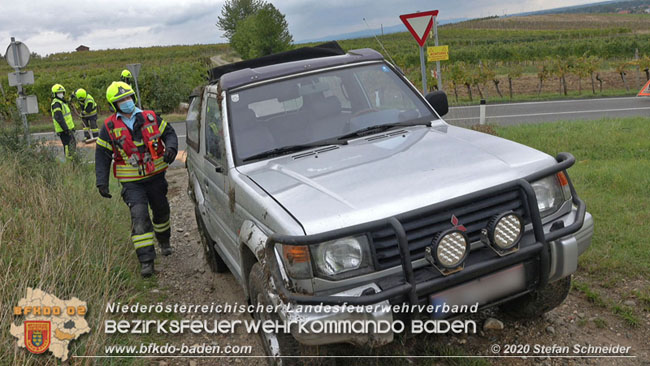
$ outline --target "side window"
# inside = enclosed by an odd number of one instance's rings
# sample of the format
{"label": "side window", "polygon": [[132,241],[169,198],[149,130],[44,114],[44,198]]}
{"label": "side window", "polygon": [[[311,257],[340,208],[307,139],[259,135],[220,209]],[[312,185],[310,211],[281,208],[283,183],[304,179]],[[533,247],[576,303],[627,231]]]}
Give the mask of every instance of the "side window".
{"label": "side window", "polygon": [[196,151],[199,152],[199,143],[200,117],[201,95],[197,95],[191,99],[187,117],[186,125],[187,129],[187,144]]}
{"label": "side window", "polygon": [[210,94],[208,97],[205,111],[206,115],[205,118],[206,124],[205,128],[206,138],[206,150],[208,159],[212,160],[217,163],[221,160],[222,156],[223,140],[223,135],[221,113],[219,104],[216,95]]}

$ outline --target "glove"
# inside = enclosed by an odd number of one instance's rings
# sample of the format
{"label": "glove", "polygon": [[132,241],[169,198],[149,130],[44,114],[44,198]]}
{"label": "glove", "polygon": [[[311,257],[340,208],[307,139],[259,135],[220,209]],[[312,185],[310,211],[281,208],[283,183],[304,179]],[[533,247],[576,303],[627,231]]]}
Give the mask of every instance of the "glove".
{"label": "glove", "polygon": [[175,149],[171,148],[167,148],[164,153],[163,160],[165,163],[170,164],[175,161],[176,155],[177,155],[177,151]]}
{"label": "glove", "polygon": [[112,196],[109,192],[109,188],[108,185],[101,185],[97,187],[99,191],[99,193],[102,197],[109,198],[109,199],[113,197]]}

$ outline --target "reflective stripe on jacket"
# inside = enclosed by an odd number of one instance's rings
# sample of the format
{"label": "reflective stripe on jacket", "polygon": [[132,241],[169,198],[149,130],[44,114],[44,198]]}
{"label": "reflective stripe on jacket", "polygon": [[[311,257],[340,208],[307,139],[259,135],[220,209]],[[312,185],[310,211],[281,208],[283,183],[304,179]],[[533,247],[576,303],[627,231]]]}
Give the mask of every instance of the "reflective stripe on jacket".
{"label": "reflective stripe on jacket", "polygon": [[61,100],[57,98],[52,100],[51,107],[51,112],[53,120],[54,127],[56,134],[64,131],[55,118],[55,112],[60,111],[62,114],[65,122],[69,130],[73,130],[75,127],[70,108],[69,108],[68,104]]}
{"label": "reflective stripe on jacket", "polygon": [[[81,116],[82,118],[91,117],[97,115],[97,106],[95,102],[93,97],[89,94],[88,93],[84,101],[81,112]],[[89,105],[91,109],[88,113],[87,112]]]}

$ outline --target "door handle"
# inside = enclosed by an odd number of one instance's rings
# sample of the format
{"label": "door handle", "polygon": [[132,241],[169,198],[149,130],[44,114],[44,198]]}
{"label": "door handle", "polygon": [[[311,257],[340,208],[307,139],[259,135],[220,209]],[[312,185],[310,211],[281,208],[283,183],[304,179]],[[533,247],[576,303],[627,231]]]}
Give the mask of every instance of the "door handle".
{"label": "door handle", "polygon": [[206,191],[207,191],[209,187],[209,183],[207,178],[205,178],[204,181],[204,183]]}

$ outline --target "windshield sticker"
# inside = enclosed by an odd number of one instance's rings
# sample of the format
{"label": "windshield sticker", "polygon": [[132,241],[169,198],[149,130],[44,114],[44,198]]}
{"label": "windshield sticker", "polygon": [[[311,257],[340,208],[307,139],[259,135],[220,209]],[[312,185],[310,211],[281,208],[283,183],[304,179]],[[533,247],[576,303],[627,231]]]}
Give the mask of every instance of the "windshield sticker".
{"label": "windshield sticker", "polygon": [[239,101],[239,95],[237,94],[233,94],[231,97],[231,101],[235,103]]}
{"label": "windshield sticker", "polygon": [[390,71],[388,67],[384,65],[383,67],[382,65],[382,71],[387,72],[389,72]]}

